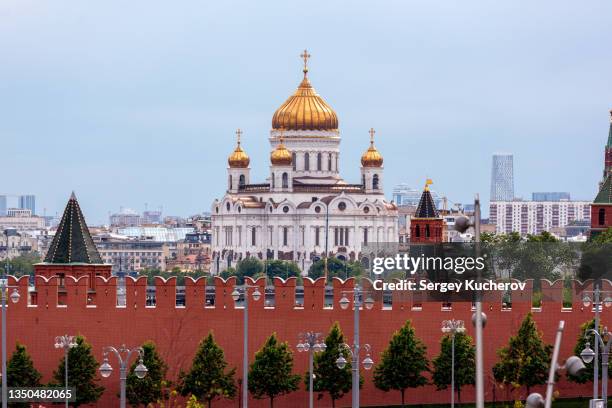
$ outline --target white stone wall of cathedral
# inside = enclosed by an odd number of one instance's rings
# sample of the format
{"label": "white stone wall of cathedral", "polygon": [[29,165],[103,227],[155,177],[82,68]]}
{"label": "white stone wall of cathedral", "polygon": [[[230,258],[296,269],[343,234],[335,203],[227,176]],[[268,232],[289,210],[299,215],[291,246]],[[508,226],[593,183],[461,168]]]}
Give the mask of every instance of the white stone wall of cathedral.
{"label": "white stone wall of cathedral", "polygon": [[[216,213],[217,206],[213,206],[213,252],[218,255],[225,250],[226,256],[219,263],[218,268],[216,258],[213,262],[213,272],[217,273],[227,268],[227,253],[234,253],[231,265],[235,267],[238,260],[249,256],[258,256],[260,252],[265,259],[267,249],[273,250],[273,256],[276,260],[281,252],[293,252],[295,261],[305,273],[311,265],[311,253],[321,255],[325,250],[325,202],[314,203],[307,209],[297,209],[295,203],[287,200],[275,207],[269,204],[264,208],[251,209],[243,207],[239,201],[233,201],[231,197],[227,197],[218,205],[220,213]],[[341,245],[336,246],[334,228],[349,228],[349,244],[341,246],[346,247],[346,253],[340,254],[349,258],[352,251],[360,258],[364,237],[364,230],[368,228],[368,243],[397,242],[397,211],[387,210],[380,200],[368,200],[360,206],[356,206],[357,201],[364,201],[364,197],[356,197],[349,195],[340,195],[330,202],[328,249],[332,254],[338,254],[338,249]],[[344,211],[340,211],[337,206],[342,201],[348,206]],[[252,245],[252,231],[255,227],[256,245]],[[319,245],[316,245],[316,228],[319,228]],[[287,227],[287,241],[285,246],[283,229]],[[313,208],[320,205],[321,211],[317,214]],[[369,213],[364,212],[365,207],[369,207]],[[229,202],[231,210],[226,210]]]}

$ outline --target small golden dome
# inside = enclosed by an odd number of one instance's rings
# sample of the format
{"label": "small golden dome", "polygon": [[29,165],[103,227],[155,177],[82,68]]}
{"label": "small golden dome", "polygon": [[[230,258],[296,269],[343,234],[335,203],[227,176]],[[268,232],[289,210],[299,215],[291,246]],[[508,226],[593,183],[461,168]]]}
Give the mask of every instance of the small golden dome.
{"label": "small golden dome", "polygon": [[237,136],[237,145],[235,149],[228,158],[228,163],[229,167],[234,168],[247,168],[250,163],[250,159],[248,155],[244,151],[241,147],[240,137],[242,132],[239,128],[236,132]]}
{"label": "small golden dome", "polygon": [[282,135],[280,141],[276,148],[272,151],[270,159],[273,166],[274,165],[283,166],[287,166],[292,164],[292,155],[290,151],[284,146]]}
{"label": "small golden dome", "polygon": [[367,151],[362,155],[361,159],[361,163],[363,167],[381,167],[383,163],[383,157],[375,147],[374,144],[374,137],[375,131],[372,127],[369,132],[371,137],[370,145]]}
{"label": "small golden dome", "polygon": [[295,93],[286,100],[276,111],[273,116],[272,123],[272,127],[274,130],[283,128],[287,130],[338,130],[338,119],[336,113],[317,93],[310,83],[307,77],[308,70],[307,61],[310,56],[305,49],[301,56],[304,60],[304,78]]}

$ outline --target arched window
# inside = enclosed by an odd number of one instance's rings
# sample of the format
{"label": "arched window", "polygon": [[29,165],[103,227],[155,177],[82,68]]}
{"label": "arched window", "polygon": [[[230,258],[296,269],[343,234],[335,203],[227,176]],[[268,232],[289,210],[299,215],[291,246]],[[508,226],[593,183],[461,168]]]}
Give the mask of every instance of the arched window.
{"label": "arched window", "polygon": [[309,171],[310,169],[310,157],[308,151],[304,156],[304,170]]}
{"label": "arched window", "polygon": [[296,169],[296,153],[294,152],[292,152],[292,167],[295,172]]}
{"label": "arched window", "polygon": [[428,238],[430,237],[430,225],[428,224],[426,224],[425,229],[425,237]]}
{"label": "arched window", "polygon": [[323,154],[319,153],[317,155],[317,171],[321,171],[322,169],[322,155]]}
{"label": "arched window", "polygon": [[286,246],[288,245],[288,227],[283,227],[283,245]]}
{"label": "arched window", "polygon": [[283,173],[282,176],[282,188],[288,188],[288,175],[287,173]]}
{"label": "arched window", "polygon": [[332,155],[330,152],[328,155],[328,162],[327,167],[328,171],[332,171]]}
{"label": "arched window", "polygon": [[228,177],[228,181],[229,189],[231,190],[233,187],[233,182],[232,177],[230,174]]}
{"label": "arched window", "polygon": [[376,173],[373,177],[372,182],[373,188],[374,190],[378,190],[379,188],[379,177]]}
{"label": "arched window", "polygon": [[273,172],[271,175],[271,187],[274,188],[275,188],[275,175]]}
{"label": "arched window", "polygon": [[256,228],[254,227],[252,227],[251,232],[251,245],[255,246],[256,244]]}
{"label": "arched window", "polygon": [[362,175],[362,187],[364,187],[365,189],[366,179],[365,175]]}
{"label": "arched window", "polygon": [[245,184],[245,177],[244,175],[240,175],[239,178],[239,187],[243,187]]}
{"label": "arched window", "polygon": [[600,225],[602,226],[606,224],[606,215],[604,207],[599,209],[598,217],[599,225]]}
{"label": "arched window", "polygon": [[415,230],[415,235],[418,239],[420,236],[420,226],[418,225],[416,225]]}

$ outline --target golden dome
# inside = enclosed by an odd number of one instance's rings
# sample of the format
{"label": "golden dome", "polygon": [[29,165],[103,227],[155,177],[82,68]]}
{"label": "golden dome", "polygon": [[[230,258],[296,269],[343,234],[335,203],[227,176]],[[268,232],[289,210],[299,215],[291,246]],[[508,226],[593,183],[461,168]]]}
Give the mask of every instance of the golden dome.
{"label": "golden dome", "polygon": [[237,145],[235,149],[228,158],[229,167],[234,168],[247,168],[250,163],[250,159],[248,155],[244,151],[241,147],[240,137],[242,132],[239,128],[236,132],[237,136]]}
{"label": "golden dome", "polygon": [[371,137],[369,149],[362,155],[361,159],[361,163],[363,167],[381,167],[383,163],[383,157],[375,147],[374,144],[374,135],[375,131],[372,127],[369,132]]}
{"label": "golden dome", "polygon": [[292,155],[289,151],[284,145],[282,135],[280,141],[276,148],[272,151],[270,159],[273,166],[274,165],[283,166],[287,166],[292,164]]}
{"label": "golden dome", "polygon": [[307,77],[308,70],[307,61],[310,56],[305,49],[301,56],[304,60],[304,78],[295,93],[286,100],[275,112],[272,119],[272,129],[279,129],[283,128],[287,130],[338,130],[338,119],[335,112],[317,93],[310,83]]}

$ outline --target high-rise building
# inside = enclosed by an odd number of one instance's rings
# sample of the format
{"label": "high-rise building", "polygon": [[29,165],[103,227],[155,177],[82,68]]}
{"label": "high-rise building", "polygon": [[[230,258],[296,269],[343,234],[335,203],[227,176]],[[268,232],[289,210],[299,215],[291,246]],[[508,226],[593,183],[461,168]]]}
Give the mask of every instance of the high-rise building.
{"label": "high-rise building", "polygon": [[142,225],[142,217],[138,213],[131,209],[127,208],[121,208],[119,213],[112,214],[109,218],[110,225],[114,227],[134,227]]}
{"label": "high-rise building", "polygon": [[494,154],[492,163],[491,186],[491,192],[490,201],[512,201],[514,198],[514,188],[513,165],[513,154]]}
{"label": "high-rise building", "polygon": [[18,199],[19,203],[18,206],[22,209],[28,209],[30,210],[32,215],[36,215],[35,195],[20,195]]}
{"label": "high-rise building", "polygon": [[0,195],[0,216],[6,216],[7,208],[7,196],[5,195]]}
{"label": "high-rise building", "polygon": [[533,192],[532,195],[532,201],[555,201],[570,200],[570,192]]}

